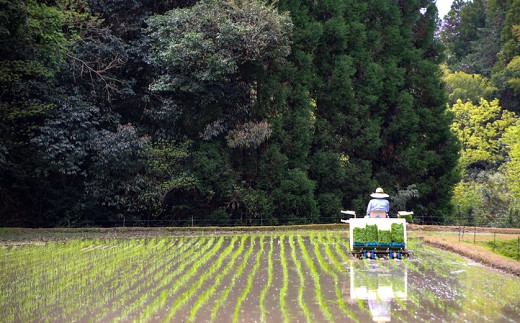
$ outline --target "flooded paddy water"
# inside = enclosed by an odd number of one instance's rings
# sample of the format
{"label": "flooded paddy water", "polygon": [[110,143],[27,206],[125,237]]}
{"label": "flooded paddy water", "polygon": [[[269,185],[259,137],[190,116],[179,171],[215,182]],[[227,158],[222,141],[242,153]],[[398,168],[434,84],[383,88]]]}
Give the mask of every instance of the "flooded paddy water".
{"label": "flooded paddy water", "polygon": [[169,322],[401,322],[517,322],[520,317],[520,278],[485,267],[454,254],[422,245],[419,240],[411,240],[409,248],[415,252],[412,258],[401,260],[362,260],[349,257],[348,236],[344,231],[298,231],[286,233],[169,236],[152,238],[75,240],[15,246],[6,244],[0,246],[0,311],[5,314],[1,322],[62,322],[79,321],[108,322],[112,321]]}

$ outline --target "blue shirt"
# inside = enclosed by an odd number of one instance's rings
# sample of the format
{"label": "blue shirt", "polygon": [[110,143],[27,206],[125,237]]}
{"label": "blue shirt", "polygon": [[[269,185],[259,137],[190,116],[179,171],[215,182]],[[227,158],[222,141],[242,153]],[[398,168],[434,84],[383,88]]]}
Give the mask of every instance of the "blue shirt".
{"label": "blue shirt", "polygon": [[389,211],[389,204],[388,200],[383,199],[379,198],[378,200],[377,198],[375,199],[370,200],[369,205],[368,203],[366,214],[369,215],[372,209],[373,210],[384,210],[387,214]]}

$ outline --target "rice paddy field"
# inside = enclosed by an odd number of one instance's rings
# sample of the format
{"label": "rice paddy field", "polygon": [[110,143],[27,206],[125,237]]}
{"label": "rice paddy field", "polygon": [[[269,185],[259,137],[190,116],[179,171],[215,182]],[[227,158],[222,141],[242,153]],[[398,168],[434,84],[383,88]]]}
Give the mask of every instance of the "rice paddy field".
{"label": "rice paddy field", "polygon": [[87,233],[66,235],[51,238],[41,234],[12,239],[8,231],[0,231],[0,322],[359,322],[384,321],[517,322],[520,315],[520,278],[483,266],[454,254],[426,246],[418,239],[410,239],[409,249],[414,251],[413,257],[401,260],[379,259],[373,260],[352,258],[349,253],[349,238],[346,230],[313,230],[241,232],[215,231],[193,232],[163,232],[151,235],[111,234],[98,235]]}

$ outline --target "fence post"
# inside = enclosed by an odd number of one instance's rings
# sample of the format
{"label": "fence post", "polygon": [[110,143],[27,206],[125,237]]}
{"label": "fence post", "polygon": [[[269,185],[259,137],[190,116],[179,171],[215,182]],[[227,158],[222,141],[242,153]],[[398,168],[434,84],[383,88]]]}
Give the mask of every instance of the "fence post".
{"label": "fence post", "polygon": [[475,224],[474,231],[474,244],[476,244],[476,226]]}
{"label": "fence post", "polygon": [[519,261],[520,259],[520,235],[518,238],[518,257],[517,257]]}
{"label": "fence post", "polygon": [[496,242],[496,232],[494,232],[494,241],[493,248],[493,252],[495,252]]}

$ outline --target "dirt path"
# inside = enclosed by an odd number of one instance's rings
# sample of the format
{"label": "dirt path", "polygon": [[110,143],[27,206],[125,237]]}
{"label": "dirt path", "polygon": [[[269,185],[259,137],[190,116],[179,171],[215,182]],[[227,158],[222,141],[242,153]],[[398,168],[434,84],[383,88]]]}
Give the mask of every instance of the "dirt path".
{"label": "dirt path", "polygon": [[436,232],[434,231],[447,232],[457,232],[463,229],[467,232],[473,232],[474,228],[479,233],[491,233],[512,234],[516,234],[520,235],[520,228],[505,228],[483,227],[463,226],[451,226],[429,225],[407,224],[407,231],[431,231]]}

